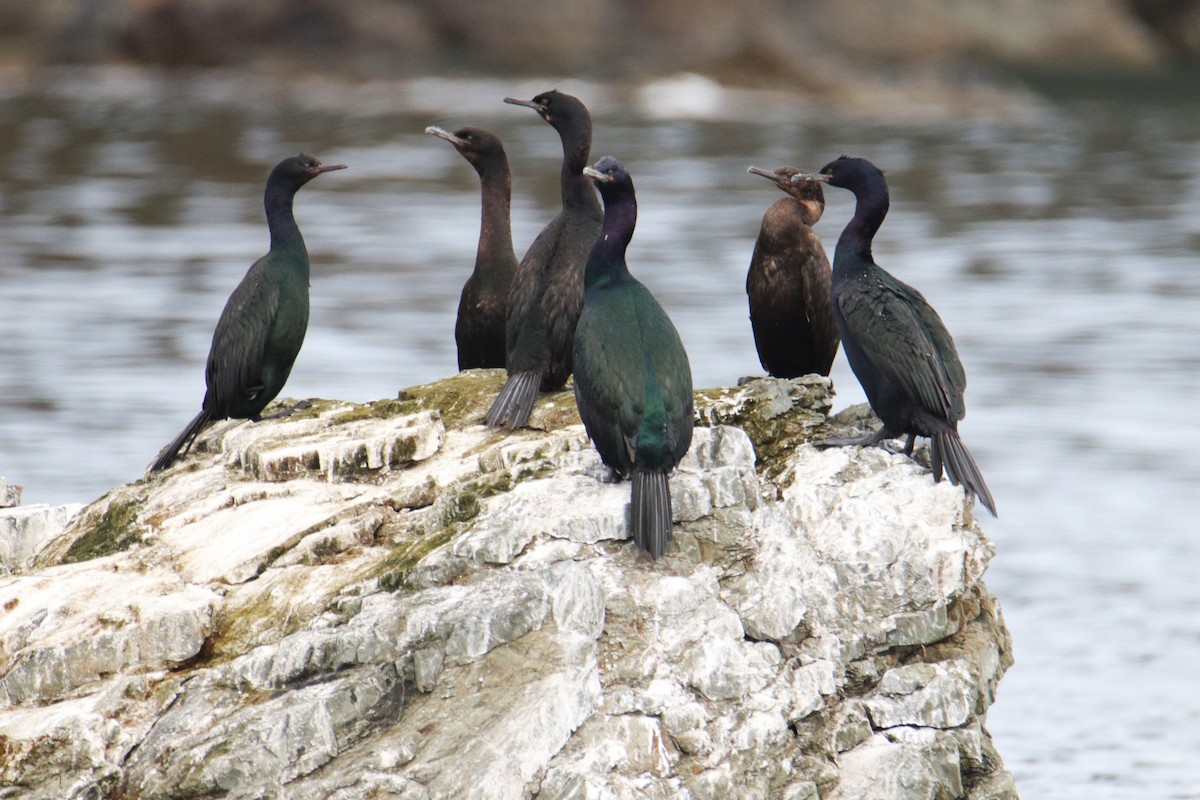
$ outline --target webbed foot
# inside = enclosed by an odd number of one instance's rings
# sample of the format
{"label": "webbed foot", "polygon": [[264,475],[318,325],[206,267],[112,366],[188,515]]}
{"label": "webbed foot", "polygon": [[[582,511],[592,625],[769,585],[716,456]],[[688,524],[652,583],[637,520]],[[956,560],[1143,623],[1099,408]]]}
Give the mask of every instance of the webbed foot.
{"label": "webbed foot", "polygon": [[856,436],[834,436],[811,442],[815,447],[870,446],[876,445],[895,436],[884,427],[872,432]]}
{"label": "webbed foot", "polygon": [[277,419],[290,417],[297,412],[310,408],[312,404],[310,400],[302,400],[289,407],[281,410],[270,415],[260,417],[254,421]]}

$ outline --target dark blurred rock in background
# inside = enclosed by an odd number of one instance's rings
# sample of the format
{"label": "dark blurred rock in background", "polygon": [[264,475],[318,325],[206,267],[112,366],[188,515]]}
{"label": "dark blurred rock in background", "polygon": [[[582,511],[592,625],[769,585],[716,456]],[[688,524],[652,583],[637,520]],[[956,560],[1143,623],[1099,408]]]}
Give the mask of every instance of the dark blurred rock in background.
{"label": "dark blurred rock in background", "polygon": [[1151,70],[1200,59],[1200,0],[869,0],[566,0],[194,0],[0,0],[0,64],[18,67],[65,64],[128,64],[170,68],[217,67],[319,72],[351,78],[386,79],[426,74],[585,75],[596,78],[630,78],[689,69],[732,84],[776,84],[814,92],[839,82],[847,72],[878,72],[915,67],[951,74],[970,71]]}

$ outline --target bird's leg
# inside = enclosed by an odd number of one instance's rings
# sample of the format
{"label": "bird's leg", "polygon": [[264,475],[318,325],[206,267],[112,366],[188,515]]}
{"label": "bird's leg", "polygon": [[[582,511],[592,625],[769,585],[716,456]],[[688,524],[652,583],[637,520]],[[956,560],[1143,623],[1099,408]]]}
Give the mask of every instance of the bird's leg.
{"label": "bird's leg", "polygon": [[[892,448],[884,444],[884,450],[896,453],[902,453],[906,456],[919,464],[925,463],[921,459],[913,455],[913,448],[917,443],[917,433],[907,433],[904,445],[900,450],[892,450]],[[894,439],[896,437],[889,437]]]}
{"label": "bird's leg", "polygon": [[876,431],[856,436],[835,436],[812,442],[813,446],[822,447],[865,446],[872,446],[895,436],[885,425]]}

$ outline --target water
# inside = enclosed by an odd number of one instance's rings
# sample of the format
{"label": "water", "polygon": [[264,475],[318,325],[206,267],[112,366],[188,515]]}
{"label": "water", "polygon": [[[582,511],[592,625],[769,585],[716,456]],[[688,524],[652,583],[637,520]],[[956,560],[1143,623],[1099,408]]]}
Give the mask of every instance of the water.
{"label": "water", "polygon": [[[1015,121],[878,121],[840,117],[770,94],[728,96],[693,80],[649,91],[562,82],[589,102],[597,122],[594,153],[618,155],[631,170],[639,191],[640,222],[628,259],[673,317],[690,352],[697,386],[725,385],[759,370],[746,317],[743,278],[762,212],[777,194],[767,181],[745,174],[747,165],[817,167],[842,152],[866,156],[887,169],[894,205],[874,248],[880,263],[924,291],[954,333],[970,379],[964,435],[994,491],[1002,518],[983,522],[999,550],[987,577],[1015,637],[1016,659],[988,719],[999,748],[1026,798],[1200,798],[1200,694],[1193,685],[1200,659],[1200,544],[1193,506],[1200,477],[1200,431],[1194,412],[1200,377],[1200,108],[1184,90],[1094,89],[1035,103]],[[514,238],[520,253],[557,207],[558,138],[534,113],[500,103],[504,95],[530,97],[551,83],[424,80],[402,85],[248,84],[224,76],[165,80],[115,72],[56,75],[43,83],[0,87],[0,472],[25,488],[26,503],[88,501],[134,478],[199,408],[211,330],[230,291],[267,244],[260,203],[264,177],[276,160],[301,150],[351,166],[306,186],[295,205],[313,259],[311,326],[285,394],[367,401],[453,373],[456,298],[473,258],[478,222],[477,177],[447,143],[421,133],[426,125],[482,124],[503,136],[514,170]],[[830,245],[853,210],[850,194],[832,188],[820,232]],[[841,359],[834,373],[841,407],[863,398]]]}

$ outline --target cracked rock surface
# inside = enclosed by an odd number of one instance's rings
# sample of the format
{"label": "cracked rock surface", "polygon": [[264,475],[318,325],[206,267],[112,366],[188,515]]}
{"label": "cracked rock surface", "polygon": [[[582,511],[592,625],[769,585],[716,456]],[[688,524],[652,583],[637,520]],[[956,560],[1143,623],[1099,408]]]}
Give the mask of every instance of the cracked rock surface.
{"label": "cracked rock surface", "polygon": [[903,798],[994,800],[1018,797],[986,730],[986,713],[1012,654],[999,606],[981,580],[993,551],[961,489],[934,482],[921,464],[879,448],[818,451],[806,442],[829,434],[830,385],[826,379],[762,380],[696,394],[698,425],[691,450],[670,479],[676,527],[666,556],[654,563],[625,538],[629,484],[614,484],[587,440],[568,392],[541,397],[530,429],[507,434],[476,425],[503,379],[502,371],[472,371],[368,405],[316,400],[288,418],[215,424],[173,470],[116,489],[90,506],[44,513],[35,536],[17,508],[0,509],[0,798],[287,798],[295,800],[374,798]]}

